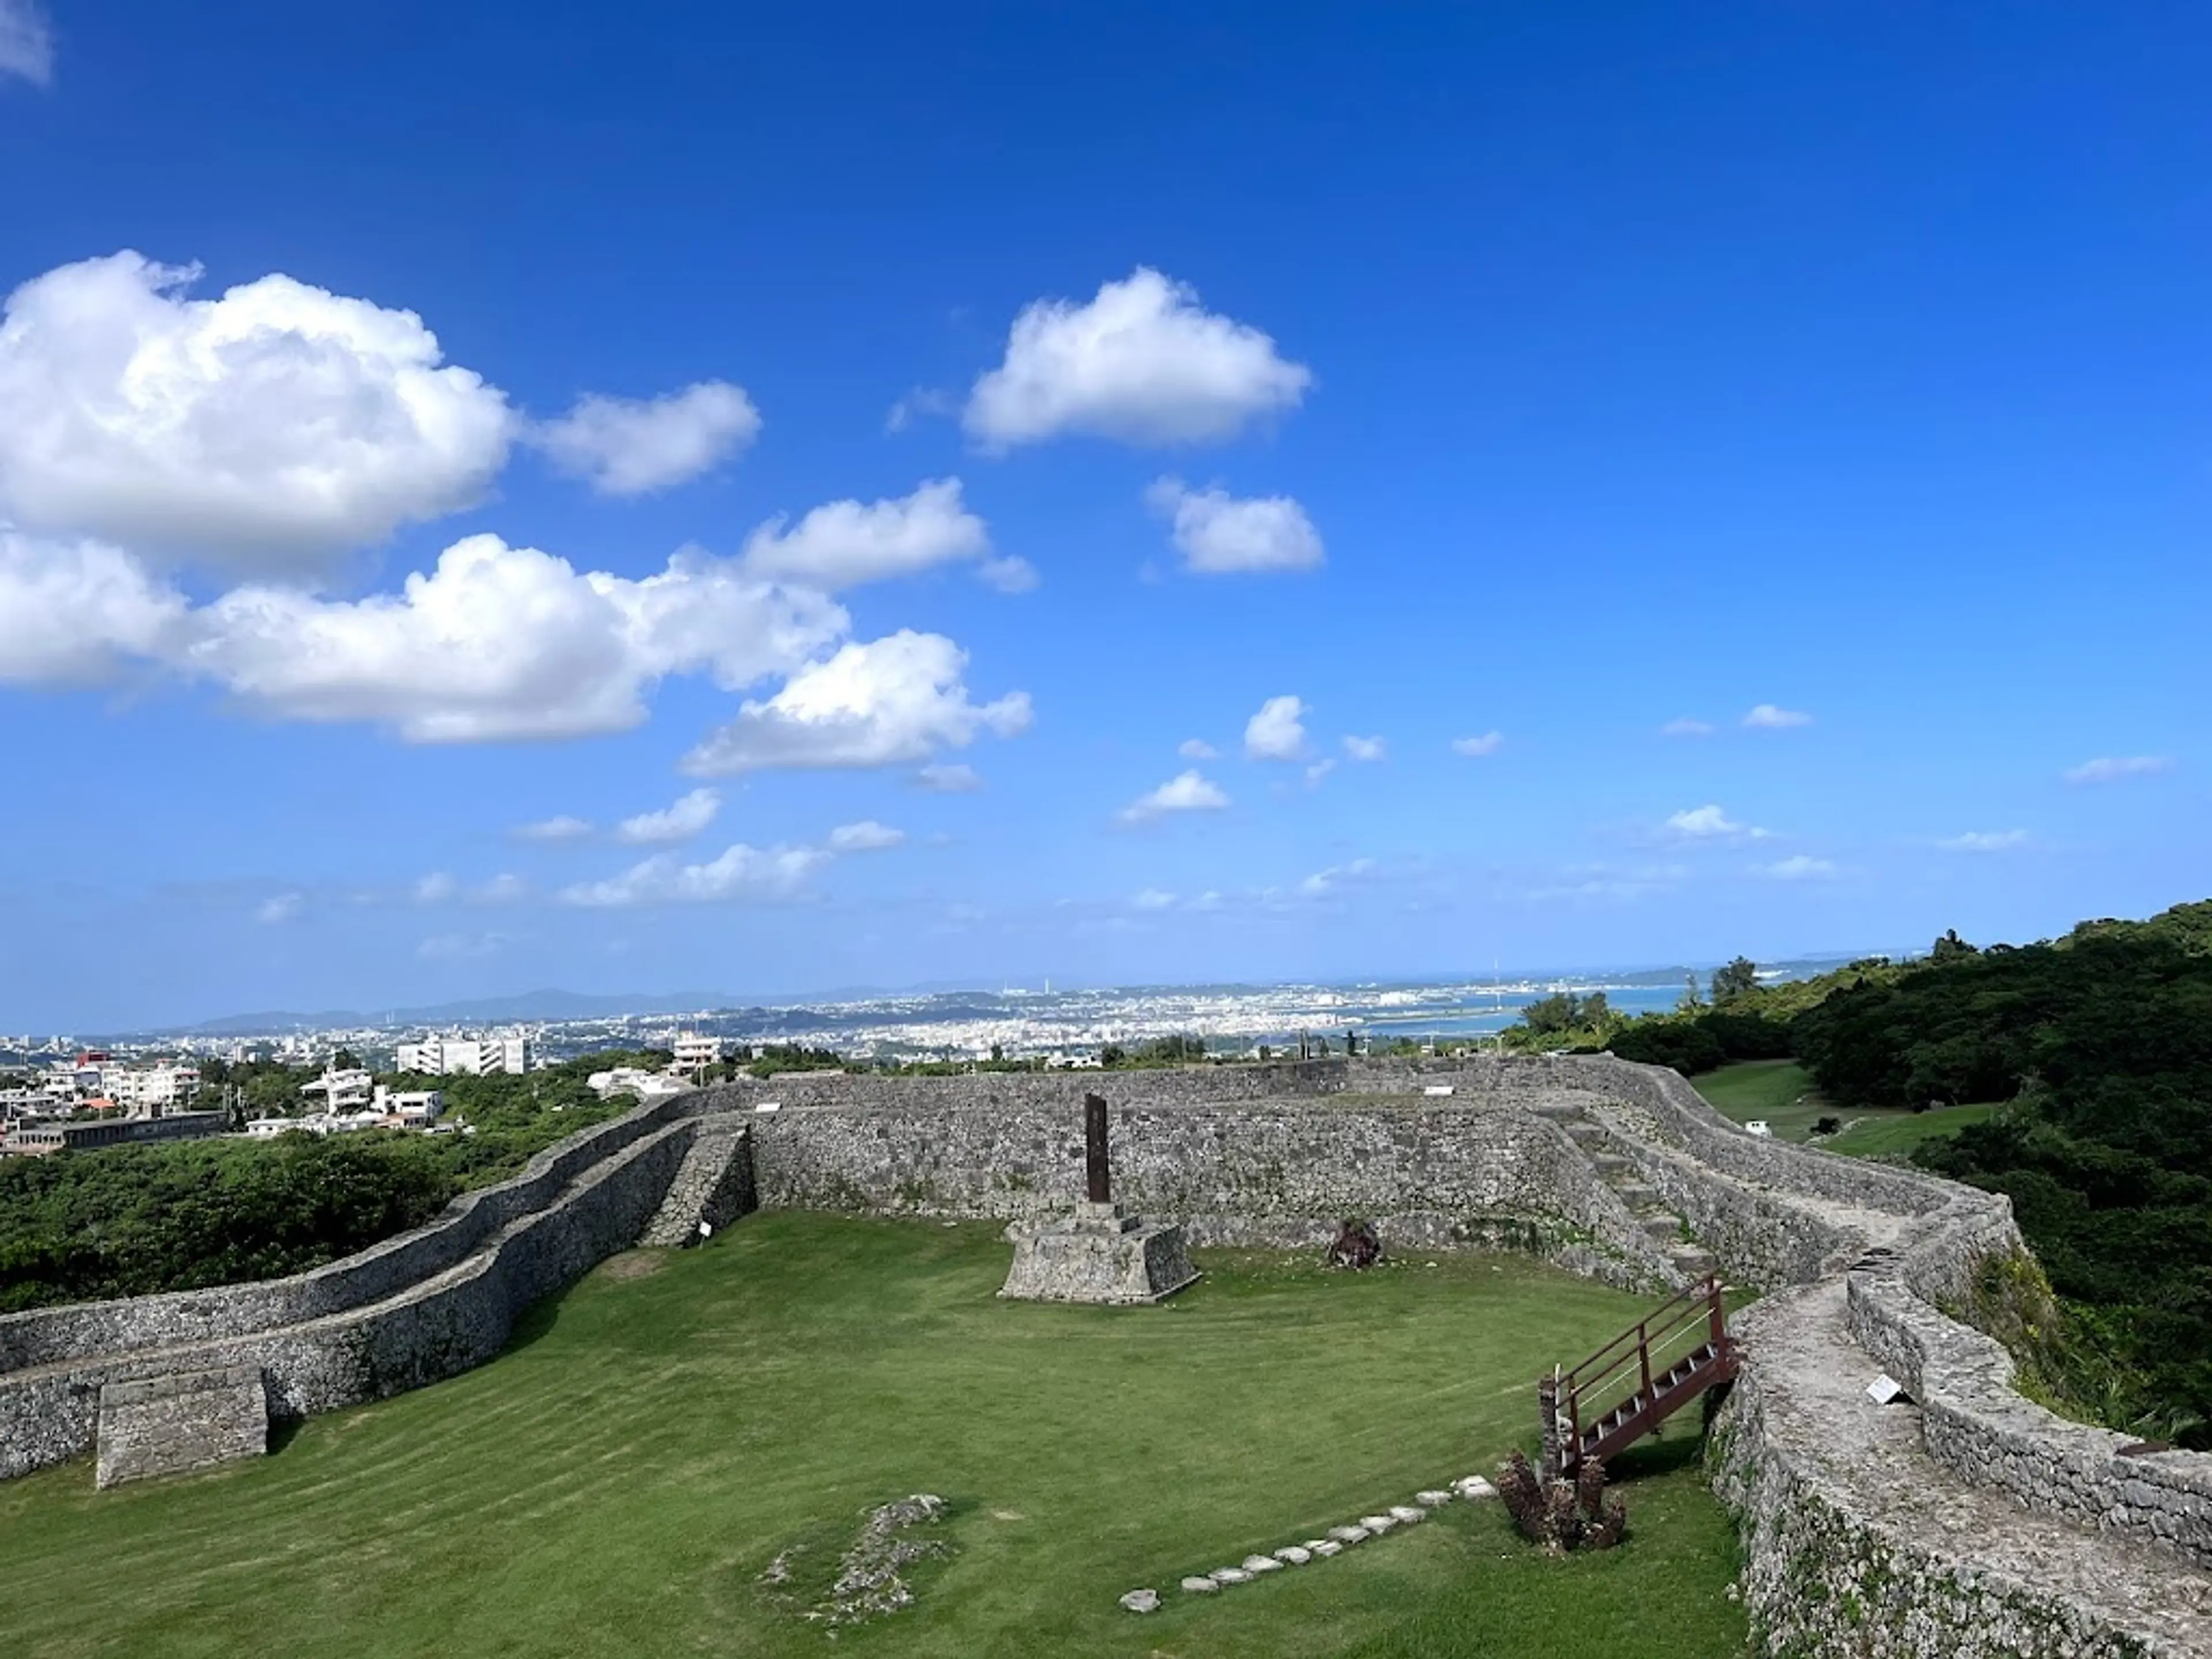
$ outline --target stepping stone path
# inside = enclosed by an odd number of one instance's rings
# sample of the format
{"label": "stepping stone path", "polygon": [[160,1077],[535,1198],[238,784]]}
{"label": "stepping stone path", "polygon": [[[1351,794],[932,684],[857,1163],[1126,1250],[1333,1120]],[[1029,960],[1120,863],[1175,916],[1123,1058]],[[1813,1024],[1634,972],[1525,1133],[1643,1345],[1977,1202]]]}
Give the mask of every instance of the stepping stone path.
{"label": "stepping stone path", "polygon": [[[1181,1589],[1191,1595],[1213,1595],[1224,1586],[1249,1583],[1261,1576],[1335,1556],[1350,1546],[1424,1520],[1431,1511],[1458,1498],[1468,1502],[1497,1496],[1494,1486],[1484,1477],[1471,1474],[1452,1481],[1448,1487],[1427,1488],[1415,1493],[1413,1504],[1391,1505],[1382,1512],[1361,1516],[1357,1523],[1329,1528],[1326,1536],[1281,1547],[1269,1554],[1255,1553],[1245,1559],[1240,1566],[1218,1568],[1208,1574],[1182,1578]],[[1135,1589],[1121,1597],[1121,1605],[1133,1612],[1149,1612],[1161,1605],[1156,1592]]]}

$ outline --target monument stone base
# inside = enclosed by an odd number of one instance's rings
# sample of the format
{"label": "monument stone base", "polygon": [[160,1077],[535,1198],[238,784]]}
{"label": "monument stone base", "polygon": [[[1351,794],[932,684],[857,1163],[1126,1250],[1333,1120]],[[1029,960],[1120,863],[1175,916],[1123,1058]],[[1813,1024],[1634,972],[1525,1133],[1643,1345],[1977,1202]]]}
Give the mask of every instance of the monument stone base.
{"label": "monument stone base", "polygon": [[1006,1234],[1015,1247],[1014,1262],[1000,1295],[1021,1299],[1128,1305],[1157,1303],[1196,1280],[1182,1227],[1170,1224],[1150,1224],[1121,1213],[1118,1204],[1079,1203],[1073,1214],[1018,1221]]}

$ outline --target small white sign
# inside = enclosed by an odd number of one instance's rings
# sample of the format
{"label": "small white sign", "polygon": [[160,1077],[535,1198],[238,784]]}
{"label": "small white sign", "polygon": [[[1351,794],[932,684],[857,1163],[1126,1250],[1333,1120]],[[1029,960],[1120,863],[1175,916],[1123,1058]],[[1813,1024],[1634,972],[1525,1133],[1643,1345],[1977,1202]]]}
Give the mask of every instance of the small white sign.
{"label": "small white sign", "polygon": [[1759,1138],[1771,1138],[1771,1130],[1768,1121],[1761,1120],[1748,1121],[1744,1127],[1747,1133]]}
{"label": "small white sign", "polygon": [[1868,1395],[1876,1405],[1886,1406],[1903,1397],[1905,1393],[1901,1384],[1886,1374],[1881,1374],[1865,1389]]}
{"label": "small white sign", "polygon": [[1450,1085],[1430,1085],[1424,1087],[1423,1092],[1425,1096],[1433,1097],[1448,1097],[1455,1094],[1454,1086]]}
{"label": "small white sign", "polygon": [[754,1108],[755,1113],[772,1113],[780,1110],[781,1102],[758,1102]]}
{"label": "small white sign", "polygon": [[698,1224],[698,1231],[701,1238],[708,1238],[712,1237],[714,1231],[713,1224],[702,1218]]}

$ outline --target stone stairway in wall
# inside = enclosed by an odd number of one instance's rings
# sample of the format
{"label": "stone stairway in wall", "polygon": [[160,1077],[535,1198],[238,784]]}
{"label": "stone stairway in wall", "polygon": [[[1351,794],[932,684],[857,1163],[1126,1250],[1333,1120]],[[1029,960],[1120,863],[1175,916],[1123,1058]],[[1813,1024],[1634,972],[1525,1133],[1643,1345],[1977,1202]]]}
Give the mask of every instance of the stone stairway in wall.
{"label": "stone stairway in wall", "polygon": [[728,1127],[702,1130],[691,1146],[668,1189],[665,1198],[638,1242],[644,1248],[690,1248],[708,1236],[702,1226],[716,1231],[750,1206],[750,1177],[746,1129],[738,1124]]}
{"label": "stone stairway in wall", "polygon": [[1664,1205],[1656,1191],[1648,1183],[1613,1128],[1593,1116],[1581,1102],[1553,1100],[1529,1108],[1534,1115],[1557,1124],[1585,1157],[1602,1183],[1621,1199],[1686,1285],[1717,1272],[1715,1257],[1695,1241],[1682,1218]]}

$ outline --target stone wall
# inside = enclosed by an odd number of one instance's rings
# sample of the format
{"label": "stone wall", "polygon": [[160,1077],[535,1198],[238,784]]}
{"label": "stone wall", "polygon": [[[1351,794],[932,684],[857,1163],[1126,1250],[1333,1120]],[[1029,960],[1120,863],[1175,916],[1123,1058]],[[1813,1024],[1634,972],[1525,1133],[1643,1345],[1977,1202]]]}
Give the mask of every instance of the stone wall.
{"label": "stone wall", "polygon": [[[428,1227],[315,1273],[262,1285],[15,1315],[15,1352],[60,1356],[0,1371],[0,1479],[79,1455],[94,1443],[104,1386],[230,1366],[256,1367],[265,1379],[271,1416],[293,1419],[375,1399],[461,1372],[497,1354],[521,1310],[635,1241],[661,1202],[695,1135],[701,1101],[696,1096],[647,1105],[538,1156],[515,1181],[470,1195]],[[285,1322],[285,1310],[309,1309],[308,1316]],[[223,1328],[227,1304],[236,1323]]]}
{"label": "stone wall", "polygon": [[[1523,1249],[1615,1282],[1647,1290],[1667,1283],[1668,1264],[1635,1218],[1556,1126],[1478,1094],[1443,1100],[1280,1088],[1243,1101],[1207,1097],[1245,1070],[1115,1073],[1086,1085],[1109,1097],[1115,1198],[1139,1215],[1181,1222],[1194,1245],[1325,1246],[1346,1216],[1374,1218],[1388,1246],[1428,1249],[1479,1244]],[[861,1079],[849,1101],[832,1085],[779,1090],[778,1110],[754,1115],[756,1182],[762,1206],[1018,1219],[1082,1198],[1081,1084],[1037,1090],[1041,1101],[1006,1085],[1030,1079]],[[758,1104],[759,1090],[710,1091],[716,1104]],[[1305,1084],[1318,1067],[1270,1069]]]}
{"label": "stone wall", "polygon": [[240,1365],[106,1384],[100,1392],[95,1485],[101,1489],[128,1481],[184,1473],[266,1452],[270,1424],[264,1379],[255,1367]]}

